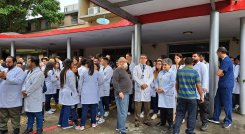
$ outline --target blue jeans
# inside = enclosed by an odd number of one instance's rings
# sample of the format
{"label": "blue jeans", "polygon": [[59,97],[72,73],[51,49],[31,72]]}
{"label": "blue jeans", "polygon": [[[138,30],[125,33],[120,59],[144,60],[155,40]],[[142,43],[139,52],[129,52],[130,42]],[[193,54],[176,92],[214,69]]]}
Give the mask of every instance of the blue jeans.
{"label": "blue jeans", "polygon": [[226,115],[224,121],[224,123],[229,124],[233,123],[232,122],[232,88],[221,88],[219,87],[216,94],[214,102],[214,107],[213,120],[218,121],[219,121],[219,116],[220,118],[222,103],[224,106],[224,110]]}
{"label": "blue jeans", "polygon": [[60,127],[68,127],[69,126],[68,119],[69,121],[69,117],[71,113],[71,106],[63,105],[62,104],[62,108],[60,112],[60,115],[58,124],[62,126]]}
{"label": "blue jeans", "polygon": [[104,115],[104,110],[102,101],[102,97],[101,100],[99,103],[99,109],[100,115],[98,116],[103,117]]}
{"label": "blue jeans", "polygon": [[186,134],[193,134],[194,132],[195,127],[196,123],[196,115],[197,107],[197,103],[196,99],[186,99],[178,98],[178,102],[176,112],[176,121],[174,125],[174,132],[175,134],[179,134],[180,132],[180,127],[184,118],[186,114],[186,112],[188,112],[188,116],[187,125]]}
{"label": "blue jeans", "polygon": [[108,96],[103,96],[105,97],[100,97],[102,98],[102,102],[104,109],[104,110],[108,112],[109,110],[109,105],[110,97]]}
{"label": "blue jeans", "polygon": [[39,130],[43,128],[43,116],[42,112],[26,112],[26,114],[28,118],[27,125],[27,129],[33,129],[33,126],[35,118],[36,118],[37,130]]}
{"label": "blue jeans", "polygon": [[122,99],[118,96],[115,96],[115,99],[117,107],[117,129],[121,132],[126,132],[126,124],[127,116],[129,101],[129,95],[127,94],[125,94],[124,99]]}
{"label": "blue jeans", "polygon": [[157,114],[159,109],[158,108],[158,95],[157,93],[156,97],[151,97],[151,107],[153,111],[154,114]]}
{"label": "blue jeans", "polygon": [[73,106],[72,106],[71,110],[71,114],[72,120],[77,127],[78,123],[78,118],[77,109],[77,105]]}
{"label": "blue jeans", "polygon": [[87,118],[87,115],[88,111],[90,105],[91,107],[91,123],[94,124],[96,123],[96,116],[98,112],[97,113],[98,109],[98,104],[82,104],[82,115],[81,122],[81,126],[85,126]]}

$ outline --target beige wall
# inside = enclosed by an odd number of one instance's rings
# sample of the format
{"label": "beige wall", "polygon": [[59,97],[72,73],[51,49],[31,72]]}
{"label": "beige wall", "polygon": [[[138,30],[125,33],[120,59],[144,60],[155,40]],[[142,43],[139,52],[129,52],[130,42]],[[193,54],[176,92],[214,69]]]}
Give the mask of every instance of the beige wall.
{"label": "beige wall", "polygon": [[146,54],[148,57],[148,59],[154,60],[158,58],[162,55],[167,55],[168,49],[168,45],[164,43],[157,43],[159,44],[155,44],[155,46],[152,44],[148,44],[142,45],[142,53]]}
{"label": "beige wall", "polygon": [[232,41],[231,39],[229,46],[230,52],[230,56],[233,57],[237,57],[240,53],[240,46],[239,42],[235,41]]}

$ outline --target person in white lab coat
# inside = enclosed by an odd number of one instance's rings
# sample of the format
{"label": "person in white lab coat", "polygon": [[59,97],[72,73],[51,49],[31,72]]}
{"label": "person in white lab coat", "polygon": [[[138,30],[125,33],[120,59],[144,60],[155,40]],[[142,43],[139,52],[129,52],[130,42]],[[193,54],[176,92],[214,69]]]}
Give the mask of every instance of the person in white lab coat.
{"label": "person in white lab coat", "polygon": [[51,98],[55,95],[57,90],[56,89],[56,81],[58,80],[58,76],[57,78],[54,72],[53,67],[54,64],[50,62],[49,61],[46,65],[45,71],[44,72],[45,78],[45,82],[47,89],[47,91],[45,93],[45,110],[47,113],[48,114],[53,114],[55,111],[55,109],[51,109],[50,102],[51,104]]}
{"label": "person in white lab coat", "polygon": [[26,75],[25,72],[23,72],[21,68],[15,66],[16,62],[15,58],[11,56],[10,56],[6,58],[6,61],[7,71],[3,71],[6,69],[0,70],[0,121],[1,119],[0,126],[0,133],[3,134],[8,132],[8,128],[7,123],[8,125],[8,120],[11,119],[11,121],[13,129],[13,134],[19,134],[20,130],[20,115],[22,107],[22,96],[21,91],[22,85]]}
{"label": "person in white lab coat", "polygon": [[133,78],[135,82],[135,99],[134,97],[135,104],[135,127],[139,127],[140,123],[140,116],[142,105],[144,105],[144,122],[145,124],[150,126],[151,125],[149,117],[150,106],[151,98],[151,90],[150,85],[152,82],[154,78],[153,71],[151,67],[147,65],[146,64],[147,60],[147,56],[145,54],[141,54],[140,59],[140,64],[136,66],[135,67],[133,73]]}
{"label": "person in white lab coat", "polygon": [[172,60],[168,58],[167,58],[163,60],[163,69],[158,75],[157,81],[156,84],[156,90],[155,90],[158,94],[158,106],[160,110],[160,116],[161,124],[159,125],[163,126],[166,124],[166,120],[168,122],[169,126],[169,128],[167,129],[172,130],[173,128],[173,110],[176,106],[175,97],[175,90],[176,74],[170,69],[172,65]]}
{"label": "person in white lab coat", "polygon": [[61,90],[60,88],[59,104],[63,105],[62,106],[62,110],[61,108],[60,115],[58,125],[59,126],[63,128],[61,129],[68,129],[73,127],[71,126],[69,126],[68,119],[69,121],[69,117],[71,114],[71,110],[73,106],[81,102],[80,101],[80,100],[77,88],[76,87],[76,77],[74,73],[73,71],[72,73],[72,60],[68,59],[67,58],[64,62],[64,68],[61,72],[60,77],[60,84]]}
{"label": "person in white lab coat", "polygon": [[36,118],[37,132],[37,134],[41,134],[43,130],[42,131],[43,125],[43,116],[42,112],[43,100],[43,86],[45,77],[39,66],[39,58],[37,57],[32,57],[28,59],[28,68],[31,70],[29,70],[26,78],[22,87],[22,94],[24,98],[24,110],[26,113],[28,119],[27,122],[27,128],[24,133],[24,134],[28,134],[33,131],[33,126],[35,118]]}
{"label": "person in white lab coat", "polygon": [[82,112],[82,116],[80,126],[77,126],[76,129],[79,130],[84,130],[85,128],[85,124],[87,119],[87,115],[89,107],[91,108],[91,123],[93,128],[95,128],[97,126],[96,122],[96,118],[98,106],[99,100],[100,102],[99,91],[99,86],[102,85],[103,81],[100,79],[100,75],[98,71],[94,69],[94,63],[92,60],[88,60],[86,63],[88,68],[87,69],[87,70],[82,73],[80,77],[81,81],[79,84],[82,84],[78,87],[81,87],[81,96]]}
{"label": "person in white lab coat", "polygon": [[240,56],[237,56],[235,62],[236,60],[237,65],[234,65],[234,81],[233,96],[233,107],[236,112],[239,112],[240,98],[240,87],[239,80],[240,64]]}
{"label": "person in white lab coat", "polygon": [[[104,94],[104,75],[101,73],[99,73],[99,76],[101,80],[102,82],[103,80],[103,84],[99,86],[99,94],[100,98],[99,105],[98,110],[99,108],[98,113],[98,118],[99,116],[98,124],[101,124],[105,122],[104,115],[104,109],[102,101],[102,98]],[[94,65],[95,69],[95,70],[99,71],[101,66],[99,66],[101,65],[97,63]]]}
{"label": "person in white lab coat", "polygon": [[199,103],[200,99],[200,97],[198,93],[197,94],[197,103],[200,110],[200,118],[202,122],[201,130],[204,131],[206,131],[208,128],[208,120],[207,122],[208,116],[208,112],[209,114],[208,107],[208,98],[207,100],[206,92],[208,91],[209,85],[209,75],[207,66],[202,62],[200,62],[200,54],[194,52],[192,56],[194,64],[193,69],[194,69],[198,72],[201,82],[201,86],[204,94],[205,102],[203,103]]}
{"label": "person in white lab coat", "polygon": [[104,91],[101,98],[102,98],[102,104],[104,108],[105,113],[104,114],[105,117],[108,117],[109,115],[109,101],[110,91],[110,87],[111,79],[113,74],[113,70],[109,64],[109,59],[105,57],[106,58],[102,58],[101,62],[102,66],[99,71],[102,75],[103,74],[104,81],[103,86],[103,91]]}
{"label": "person in white lab coat", "polygon": [[59,62],[55,62],[54,65],[54,69],[53,69],[55,76],[57,79],[55,82],[56,95],[55,93],[54,97],[53,95],[55,102],[57,108],[57,105],[59,101],[58,102],[59,98],[60,84],[60,74],[61,70]]}

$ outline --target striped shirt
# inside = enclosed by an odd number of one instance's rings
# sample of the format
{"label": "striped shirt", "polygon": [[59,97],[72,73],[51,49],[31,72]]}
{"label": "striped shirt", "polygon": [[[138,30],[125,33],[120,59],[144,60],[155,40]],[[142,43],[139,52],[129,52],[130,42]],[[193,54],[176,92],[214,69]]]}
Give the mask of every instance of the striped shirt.
{"label": "striped shirt", "polygon": [[187,66],[182,69],[178,70],[176,80],[177,80],[179,85],[178,96],[179,98],[188,99],[197,99],[196,86],[198,84],[200,84],[200,78],[198,72],[191,67],[190,67]]}

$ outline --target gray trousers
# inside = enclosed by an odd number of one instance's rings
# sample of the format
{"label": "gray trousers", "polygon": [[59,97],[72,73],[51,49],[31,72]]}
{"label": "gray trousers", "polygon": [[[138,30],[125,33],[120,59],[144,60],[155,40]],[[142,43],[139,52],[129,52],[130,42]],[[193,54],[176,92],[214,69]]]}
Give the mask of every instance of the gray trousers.
{"label": "gray trousers", "polygon": [[13,108],[0,108],[0,130],[8,130],[8,125],[7,127],[8,121],[10,118],[11,120],[11,121],[13,129],[21,128],[20,127],[20,115],[22,108],[23,107],[17,107]]}

